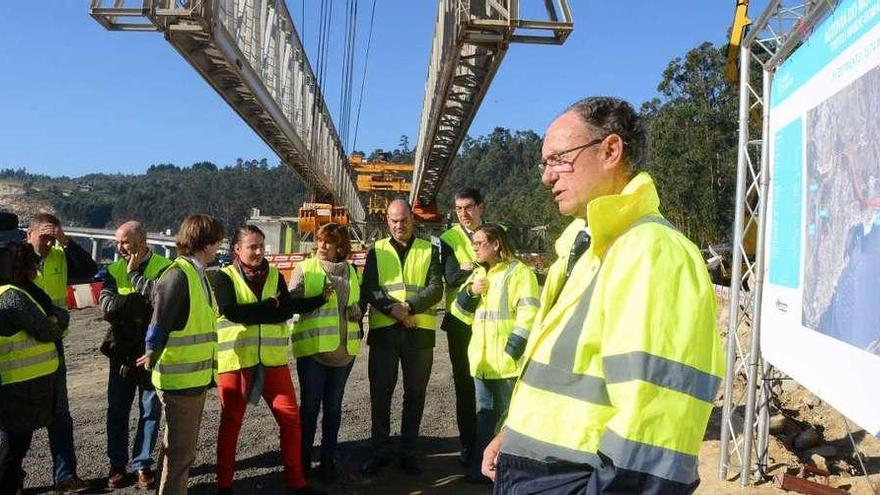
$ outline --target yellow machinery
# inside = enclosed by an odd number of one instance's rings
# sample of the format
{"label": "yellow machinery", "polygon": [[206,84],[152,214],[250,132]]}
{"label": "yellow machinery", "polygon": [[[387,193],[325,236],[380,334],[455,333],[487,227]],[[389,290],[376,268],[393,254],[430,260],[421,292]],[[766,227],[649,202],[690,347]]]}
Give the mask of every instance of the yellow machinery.
{"label": "yellow machinery", "polygon": [[367,195],[367,216],[383,218],[388,205],[394,198],[406,197],[410,194],[413,168],[413,164],[378,161],[367,162],[361,154],[352,154],[349,158],[350,164],[357,176],[356,182],[358,191]]}
{"label": "yellow machinery", "polygon": [[732,85],[736,85],[739,80],[739,76],[738,63],[740,47],[747,27],[752,23],[748,16],[748,12],[749,0],[737,0],[736,4],[733,24],[731,28],[727,55],[726,72],[727,81]]}
{"label": "yellow machinery", "polygon": [[315,234],[321,226],[330,223],[337,223],[347,227],[349,224],[349,217],[347,208],[342,206],[336,206],[326,203],[304,203],[299,210],[298,229],[301,234]]}

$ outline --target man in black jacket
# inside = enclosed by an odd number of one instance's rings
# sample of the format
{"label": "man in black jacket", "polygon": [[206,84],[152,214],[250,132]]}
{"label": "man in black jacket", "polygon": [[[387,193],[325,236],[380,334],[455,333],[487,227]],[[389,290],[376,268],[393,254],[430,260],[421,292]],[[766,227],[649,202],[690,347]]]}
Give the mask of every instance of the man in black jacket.
{"label": "man in black jacket", "polygon": [[100,349],[110,360],[107,395],[108,403],[106,426],[109,463],[108,488],[114,489],[124,486],[129,458],[129,417],[132,403],[137,392],[140,415],[131,455],[131,469],[137,473],[137,486],[142,489],[151,489],[154,483],[152,452],[155,446],[161,417],[161,406],[150,380],[150,372],[135,364],[136,359],[144,354],[146,329],[152,316],[151,294],[156,280],[170,261],[150,251],[146,242],[146,231],[138,221],[130,221],[121,225],[114,234],[120,258],[98,276],[103,283],[99,303],[105,319],[112,325]]}

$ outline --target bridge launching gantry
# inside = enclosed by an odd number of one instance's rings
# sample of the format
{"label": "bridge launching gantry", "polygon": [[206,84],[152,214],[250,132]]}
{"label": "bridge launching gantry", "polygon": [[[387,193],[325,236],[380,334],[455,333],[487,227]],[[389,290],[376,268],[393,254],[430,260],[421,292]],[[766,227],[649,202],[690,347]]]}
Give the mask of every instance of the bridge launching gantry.
{"label": "bridge launching gantry", "polygon": [[347,157],[284,0],[141,0],[135,8],[124,0],[92,0],[89,14],[110,31],[161,31],[167,40],[278,155],[285,164],[303,178],[317,201],[346,205],[353,222],[363,222],[365,213]]}
{"label": "bridge launching gantry", "polygon": [[415,157],[414,182],[410,198],[420,216],[430,219],[436,211],[435,199],[472,121],[511,43],[563,44],[574,27],[567,0],[544,0],[545,20],[520,20],[520,0],[439,0],[432,48]]}

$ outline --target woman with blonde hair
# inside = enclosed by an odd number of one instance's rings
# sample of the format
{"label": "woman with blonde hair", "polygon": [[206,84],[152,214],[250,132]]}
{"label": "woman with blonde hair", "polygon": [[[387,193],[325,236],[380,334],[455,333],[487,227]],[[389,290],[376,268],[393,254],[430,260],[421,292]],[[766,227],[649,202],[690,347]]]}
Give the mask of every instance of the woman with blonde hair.
{"label": "woman with blonde hair", "polygon": [[530,268],[516,258],[503,228],[493,224],[483,224],[473,235],[472,242],[479,265],[465,282],[451,309],[452,314],[463,321],[472,323],[472,334],[468,349],[468,359],[476,390],[477,418],[474,451],[466,479],[471,482],[486,483],[491,481],[481,474],[481,454],[493,436],[499,419],[506,414],[515,381],[521,370],[522,358],[533,320],[537,314],[539,303],[539,291],[536,276]]}
{"label": "woman with blonde hair", "polygon": [[360,347],[362,333],[359,323],[362,315],[359,307],[360,295],[360,279],[354,267],[346,260],[351,248],[347,228],[333,222],[321,227],[316,236],[317,246],[316,255],[297,265],[292,277],[291,292],[312,296],[328,291],[330,295],[326,304],[312,312],[303,314],[295,326],[292,339],[294,354],[297,359],[297,370],[300,386],[301,402],[303,461],[306,467],[310,467],[312,446],[315,435],[319,410],[323,407],[322,436],[320,455],[319,477],[327,482],[335,477],[335,453],[341,418],[341,407],[345,385]]}

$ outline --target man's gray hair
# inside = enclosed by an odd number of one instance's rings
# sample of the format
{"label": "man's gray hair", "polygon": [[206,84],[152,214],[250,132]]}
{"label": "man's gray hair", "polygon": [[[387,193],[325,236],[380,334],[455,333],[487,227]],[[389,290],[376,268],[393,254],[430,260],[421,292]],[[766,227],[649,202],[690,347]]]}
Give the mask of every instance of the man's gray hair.
{"label": "man's gray hair", "polygon": [[632,176],[643,170],[646,164],[647,150],[647,131],[643,121],[633,107],[626,101],[612,97],[587,97],[576,102],[566,109],[564,113],[573,112],[581,118],[590,130],[597,132],[600,138],[614,133],[620,136],[624,142],[623,153],[623,160]]}

